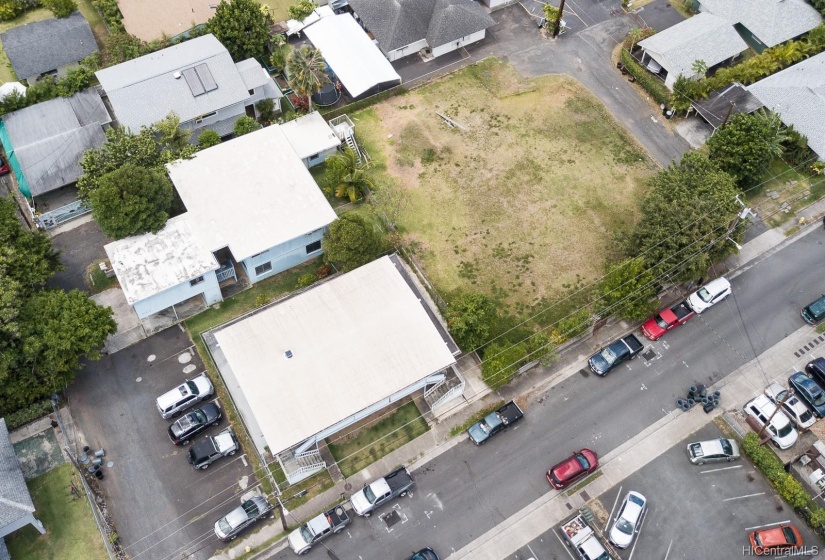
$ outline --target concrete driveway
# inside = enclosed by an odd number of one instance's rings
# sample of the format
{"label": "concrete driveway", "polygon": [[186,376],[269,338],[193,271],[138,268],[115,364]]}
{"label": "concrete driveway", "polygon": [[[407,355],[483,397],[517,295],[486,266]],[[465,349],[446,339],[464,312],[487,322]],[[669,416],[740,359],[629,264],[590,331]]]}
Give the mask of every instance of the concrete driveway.
{"label": "concrete driveway", "polygon": [[[186,460],[187,447],[175,447],[169,440],[166,430],[171,421],[161,419],[155,405],[156,397],[201,372],[203,367],[190,345],[189,337],[179,328],[170,328],[123,351],[86,365],[68,391],[68,402],[80,434],[76,445],[78,449],[85,445],[106,450],[106,460],[113,460],[113,467],[105,469],[105,478],[99,483],[126,554],[133,559],[209,558],[222,545],[212,533],[213,522],[237,505],[241,493],[255,484],[244,454],[224,458],[205,471],[194,471]],[[222,425],[206,433],[214,433],[227,425],[225,419]]]}

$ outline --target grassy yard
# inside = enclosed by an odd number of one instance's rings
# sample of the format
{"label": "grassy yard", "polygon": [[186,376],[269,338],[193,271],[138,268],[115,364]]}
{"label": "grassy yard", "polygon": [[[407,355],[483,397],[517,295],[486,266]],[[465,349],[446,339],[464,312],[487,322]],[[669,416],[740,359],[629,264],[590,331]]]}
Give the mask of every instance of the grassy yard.
{"label": "grassy yard", "polygon": [[[16,27],[29,23],[40,21],[54,17],[51,11],[45,8],[39,8],[27,12],[14,20],[0,22],[0,33],[4,33],[10,29]],[[9,60],[4,50],[0,46],[0,83],[18,80],[12,68]]]}
{"label": "grassy yard", "polygon": [[[41,536],[33,527],[28,526],[11,534],[6,540],[11,556],[17,560],[101,560],[108,557],[86,498],[82,496],[67,495],[67,488],[72,478],[78,476],[72,464],[66,463],[32,480],[27,483],[36,509],[35,515],[45,526],[47,533]],[[80,482],[75,481],[76,486],[82,489]]]}
{"label": "grassy yard", "polygon": [[290,6],[297,3],[298,0],[260,0],[258,1],[269,9],[274,22],[285,21],[288,19],[287,11]]}
{"label": "grassy yard", "polygon": [[[613,118],[603,105],[575,80],[562,75],[523,80],[507,62],[488,59],[430,84],[352,115],[358,136],[375,160],[379,187],[396,190],[406,200],[397,223],[405,244],[423,264],[427,274],[441,294],[465,288],[491,294],[517,314],[527,312],[601,274],[611,238],[631,228],[638,216],[638,202],[655,167],[630,136]],[[458,126],[449,128],[437,113],[447,116]]]}
{"label": "grassy yard", "polygon": [[765,176],[772,178],[758,189],[752,192],[748,198],[749,202],[757,213],[772,227],[776,227],[786,222],[793,217],[796,211],[825,196],[825,176],[819,176],[812,178],[806,173],[801,173],[778,157],[772,163]]}
{"label": "grassy yard", "polygon": [[108,34],[108,30],[102,18],[97,10],[95,9],[90,0],[76,0],[78,8],[89,24],[98,43],[99,47],[102,47],[105,39]]}
{"label": "grassy yard", "polygon": [[330,451],[337,462],[344,476],[348,477],[358,472],[374,462],[428,431],[429,427],[421,415],[415,403],[411,401],[390,414],[349,436],[338,436],[327,441]]}

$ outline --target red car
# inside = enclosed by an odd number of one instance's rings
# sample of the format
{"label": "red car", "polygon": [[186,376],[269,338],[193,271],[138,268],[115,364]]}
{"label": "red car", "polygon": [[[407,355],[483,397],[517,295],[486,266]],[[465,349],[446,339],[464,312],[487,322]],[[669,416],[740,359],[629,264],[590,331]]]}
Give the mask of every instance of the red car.
{"label": "red car", "polygon": [[6,157],[0,156],[0,176],[6,175],[10,172],[10,168],[5,158]]}
{"label": "red car", "polygon": [[803,539],[798,529],[791,525],[781,525],[779,526],[755,531],[750,534],[750,541],[753,551],[757,555],[773,555],[780,551],[797,548],[803,546]]}
{"label": "red car", "polygon": [[574,482],[595,471],[598,467],[598,459],[596,454],[591,450],[587,449],[583,449],[576,452],[570,457],[548,470],[546,476],[551,485],[557,489],[562,489]]}
{"label": "red car", "polygon": [[657,340],[668,331],[688,321],[695,313],[684,301],[668,309],[663,310],[643,324],[642,329],[643,334],[649,339],[654,341]]}

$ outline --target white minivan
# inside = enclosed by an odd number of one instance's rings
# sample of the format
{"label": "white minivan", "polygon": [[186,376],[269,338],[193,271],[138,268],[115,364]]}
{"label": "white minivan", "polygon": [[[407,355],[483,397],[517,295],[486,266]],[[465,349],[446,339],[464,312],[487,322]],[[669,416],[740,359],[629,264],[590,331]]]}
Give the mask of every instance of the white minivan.
{"label": "white minivan", "polygon": [[746,404],[744,410],[746,414],[755,420],[755,424],[760,428],[768,424],[765,431],[770,437],[774,444],[781,449],[787,449],[794,445],[798,438],[798,432],[793,426],[788,418],[781,410],[777,410],[777,405],[770,401],[766,395],[762,394]]}
{"label": "white minivan", "polygon": [[699,314],[721,301],[731,294],[731,285],[729,281],[722,276],[708,283],[691,294],[687,299],[687,304],[695,313]]}

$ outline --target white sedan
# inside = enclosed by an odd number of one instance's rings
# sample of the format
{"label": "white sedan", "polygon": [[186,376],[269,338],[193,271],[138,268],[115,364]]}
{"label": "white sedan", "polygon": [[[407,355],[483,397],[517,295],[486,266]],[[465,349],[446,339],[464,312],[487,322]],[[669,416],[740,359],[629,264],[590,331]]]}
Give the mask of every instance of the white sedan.
{"label": "white sedan", "polygon": [[[801,429],[808,429],[816,422],[816,418],[808,407],[795,396],[789,396],[782,405],[783,410],[796,425]],[[779,404],[785,397],[787,389],[778,383],[774,382],[769,385],[764,391],[765,395],[775,404]]]}
{"label": "white sedan", "polygon": [[617,514],[616,519],[610,531],[609,536],[610,542],[618,548],[624,549],[630,546],[636,534],[640,531],[642,519],[645,513],[647,504],[645,497],[639,493],[631,490],[626,496]]}

